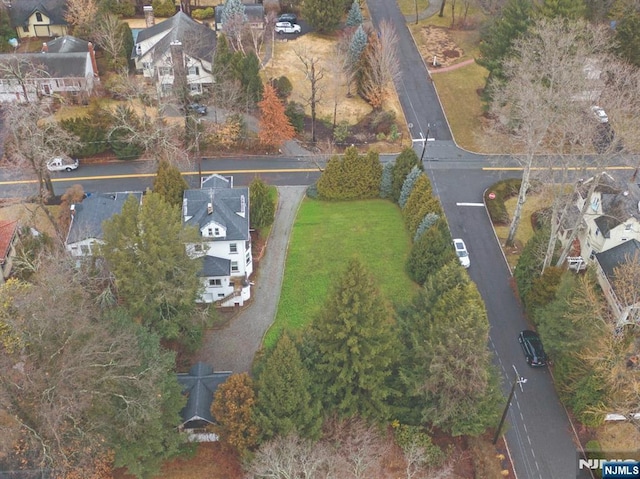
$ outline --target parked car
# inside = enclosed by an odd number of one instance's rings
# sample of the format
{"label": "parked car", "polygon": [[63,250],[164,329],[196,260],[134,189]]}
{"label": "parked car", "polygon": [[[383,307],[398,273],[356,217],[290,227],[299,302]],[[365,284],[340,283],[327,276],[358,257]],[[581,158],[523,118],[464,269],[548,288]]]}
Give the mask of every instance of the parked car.
{"label": "parked car", "polygon": [[292,24],[296,24],[297,22],[297,17],[295,14],[291,13],[283,13],[278,17],[277,22],[288,22]]}
{"label": "parked car", "polygon": [[196,103],[192,103],[187,106],[187,110],[193,111],[201,115],[206,115],[207,113],[207,106],[205,105],[200,104]]}
{"label": "parked car", "polygon": [[278,33],[300,33],[301,29],[300,25],[291,23],[292,22],[278,22],[275,26],[275,32]]}
{"label": "parked car", "polygon": [[466,248],[465,242],[461,239],[457,238],[458,239],[453,239],[454,248],[459,259],[460,263],[464,268],[468,268],[470,265],[470,261],[469,254]]}
{"label": "parked car", "polygon": [[65,171],[69,172],[78,168],[79,164],[79,159],[72,160],[68,158],[57,157],[48,161],[46,164],[47,169],[52,172],[61,171]]}
{"label": "parked car", "polygon": [[529,330],[522,330],[518,337],[519,342],[523,350],[527,363],[533,367],[541,367],[547,365],[547,357],[543,347],[542,341],[536,332]]}
{"label": "parked car", "polygon": [[605,110],[598,106],[592,106],[591,109],[597,119],[600,123],[608,123],[609,120]]}

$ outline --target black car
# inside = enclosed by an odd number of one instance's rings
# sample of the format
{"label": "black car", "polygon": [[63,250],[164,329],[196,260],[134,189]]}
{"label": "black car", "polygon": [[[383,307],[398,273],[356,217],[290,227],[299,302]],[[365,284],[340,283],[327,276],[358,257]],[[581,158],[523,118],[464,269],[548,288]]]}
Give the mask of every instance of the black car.
{"label": "black car", "polygon": [[536,332],[529,330],[522,330],[518,337],[519,342],[523,350],[527,363],[533,367],[541,367],[546,365],[547,361],[547,357],[543,347],[542,342],[539,336]]}
{"label": "black car", "polygon": [[196,103],[192,103],[187,106],[187,110],[195,112],[201,115],[206,115],[207,113],[207,109],[206,105],[204,105]]}
{"label": "black car", "polygon": [[284,13],[279,16],[277,22],[288,22],[292,24],[296,24],[297,22],[297,17],[295,14],[289,13]]}

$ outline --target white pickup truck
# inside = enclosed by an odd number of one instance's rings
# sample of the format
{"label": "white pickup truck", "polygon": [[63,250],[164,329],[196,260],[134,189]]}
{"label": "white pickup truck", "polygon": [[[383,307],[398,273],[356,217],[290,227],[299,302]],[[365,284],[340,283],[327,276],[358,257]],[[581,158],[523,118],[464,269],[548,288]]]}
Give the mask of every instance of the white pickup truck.
{"label": "white pickup truck", "polygon": [[59,171],[66,171],[68,172],[77,169],[79,165],[78,159],[73,160],[67,159],[60,157],[49,160],[46,164],[47,169],[52,172]]}

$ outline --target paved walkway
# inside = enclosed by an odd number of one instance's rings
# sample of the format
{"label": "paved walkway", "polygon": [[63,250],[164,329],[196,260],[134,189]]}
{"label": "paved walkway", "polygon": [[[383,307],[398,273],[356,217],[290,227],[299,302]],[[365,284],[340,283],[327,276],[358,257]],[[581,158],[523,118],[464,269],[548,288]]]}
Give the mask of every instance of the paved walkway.
{"label": "paved walkway", "polygon": [[225,327],[208,333],[203,346],[195,359],[212,365],[216,371],[230,371],[234,373],[249,372],[255,355],[261,346],[264,334],[275,319],[281,288],[287,251],[291,230],[300,203],[306,191],[306,186],[286,186],[278,188],[279,196],[275,219],[264,255],[261,261],[252,289],[252,297],[251,304],[241,312]]}
{"label": "paved walkway", "polygon": [[471,58],[455,64],[445,67],[437,67],[435,68],[432,66],[428,69],[430,74],[434,74],[454,70],[476,62],[475,58]]}

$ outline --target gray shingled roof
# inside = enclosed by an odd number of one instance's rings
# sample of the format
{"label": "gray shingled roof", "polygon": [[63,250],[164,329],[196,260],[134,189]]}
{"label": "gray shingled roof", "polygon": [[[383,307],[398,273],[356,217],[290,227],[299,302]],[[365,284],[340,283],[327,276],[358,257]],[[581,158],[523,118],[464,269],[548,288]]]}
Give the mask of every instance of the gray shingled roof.
{"label": "gray shingled roof", "polygon": [[221,258],[209,255],[205,255],[203,258],[202,268],[198,275],[203,277],[231,276],[231,262],[229,259]]}
{"label": "gray shingled roof", "polygon": [[12,26],[15,28],[25,25],[27,20],[34,12],[38,11],[50,18],[51,24],[58,25],[67,25],[64,15],[66,6],[66,0],[15,0],[11,2],[11,7],[7,7]]}
{"label": "gray shingled roof", "polygon": [[607,277],[610,281],[614,279],[614,269],[618,266],[625,263],[634,258],[635,255],[640,254],[640,242],[634,239],[623,242],[623,243],[617,246],[601,253],[597,253],[596,257]]}
{"label": "gray shingled roof", "polygon": [[[184,191],[183,216],[192,217],[185,224],[194,225],[200,228],[213,221],[227,228],[226,237],[219,240],[242,240],[246,241],[250,240],[249,227],[249,190],[246,186],[241,188],[209,188],[197,190],[188,190]],[[244,218],[237,214],[242,209],[242,197],[244,197],[245,213]],[[210,216],[207,211],[208,202],[213,204],[213,211]],[[186,201],[186,215],[184,211]]]}
{"label": "gray shingled roof", "polygon": [[202,180],[201,188],[233,188],[233,176],[224,176],[217,174],[213,174]]}
{"label": "gray shingled roof", "polygon": [[[14,54],[4,54],[0,55],[0,63],[5,64],[20,62],[28,62],[32,64],[33,68],[46,71],[50,77],[57,78],[70,78],[85,77],[87,62],[91,62],[88,52],[83,53],[28,53],[16,55]],[[5,72],[2,78],[9,78],[9,74]],[[43,74],[38,77],[47,77]]]}
{"label": "gray shingled roof", "polygon": [[89,42],[69,35],[64,35],[48,42],[46,42],[48,54],[55,53],[84,53],[88,52],[88,48]]}
{"label": "gray shingled roof", "polygon": [[81,203],[75,205],[75,215],[72,221],[67,239],[65,244],[72,244],[89,238],[102,239],[103,235],[102,227],[102,223],[116,214],[121,213],[124,203],[129,196],[135,195],[140,202],[142,196],[142,192],[121,192],[117,193],[105,193],[93,194],[84,199]]}
{"label": "gray shingled roof", "polygon": [[212,63],[217,39],[215,31],[197,22],[181,11],[180,11],[172,17],[151,27],[145,29],[139,32],[136,40],[137,44],[156,35],[166,32],[165,36],[160,39],[156,45],[152,47],[152,55],[154,59],[158,59],[163,55],[170,50],[171,43],[177,41],[181,42],[185,53],[191,57],[207,61]]}
{"label": "gray shingled roof", "polygon": [[198,362],[190,369],[189,373],[178,373],[177,378],[179,382],[183,387],[183,393],[188,395],[187,403],[181,412],[184,427],[190,429],[204,427],[208,424],[212,424],[214,419],[210,411],[211,404],[215,393],[219,385],[226,381],[232,372],[214,372],[211,366],[202,362]]}

